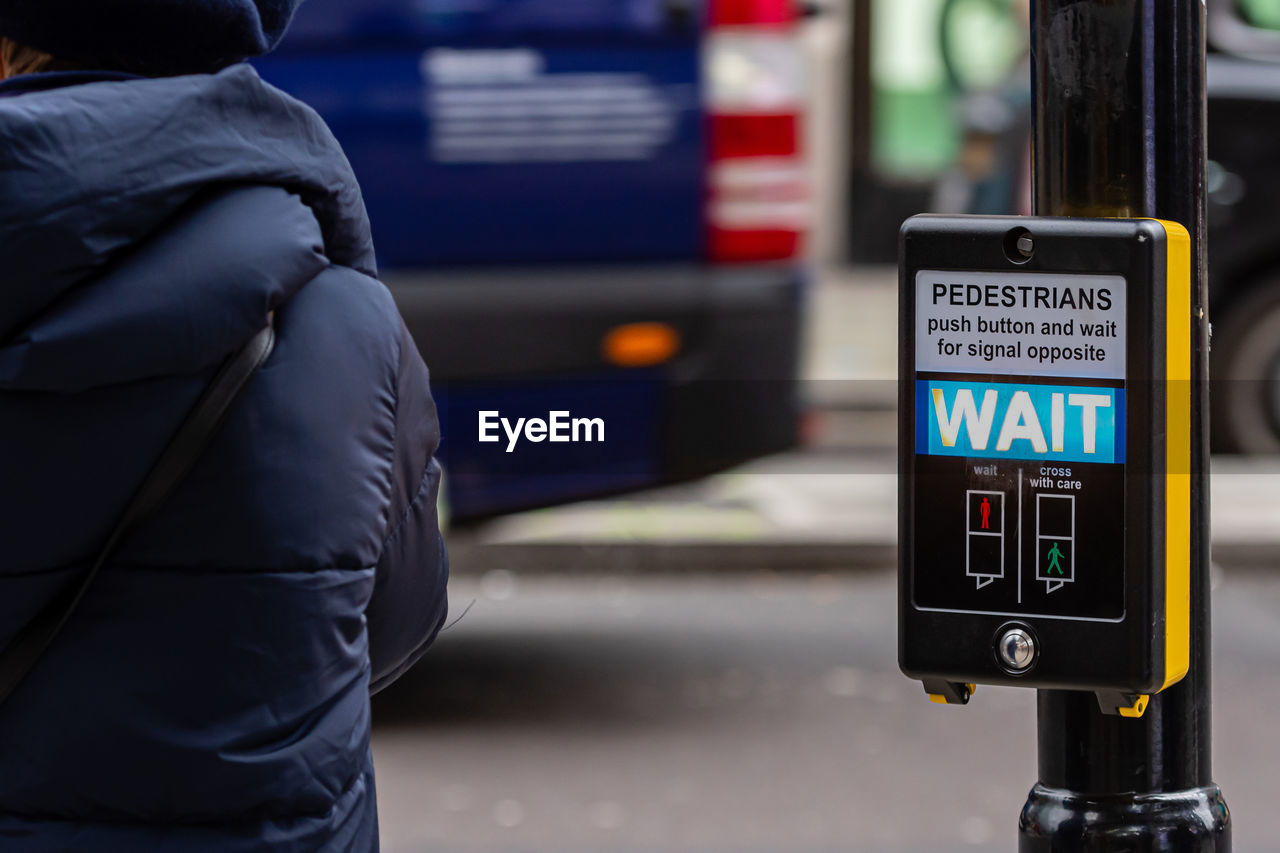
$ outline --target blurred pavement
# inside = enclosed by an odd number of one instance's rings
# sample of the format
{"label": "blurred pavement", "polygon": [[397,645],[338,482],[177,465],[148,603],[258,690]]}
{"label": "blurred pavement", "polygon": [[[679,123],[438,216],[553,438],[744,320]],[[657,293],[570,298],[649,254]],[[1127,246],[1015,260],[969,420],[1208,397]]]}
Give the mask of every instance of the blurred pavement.
{"label": "blurred pavement", "polygon": [[[981,686],[968,707],[936,706],[896,668],[896,581],[889,564],[872,571],[623,575],[600,563],[593,576],[524,575],[498,570],[451,584],[451,607],[457,621],[413,671],[374,700],[374,750],[385,853],[952,853],[1013,851],[1019,810],[1035,777],[1035,691]],[[1280,853],[1271,788],[1280,759],[1280,739],[1274,736],[1280,685],[1265,676],[1280,667],[1280,576],[1227,566],[1214,572],[1215,774],[1232,809],[1237,851]]]}
{"label": "blurred pavement", "polygon": [[[810,447],[754,462],[699,482],[505,517],[450,536],[459,572],[505,569],[595,572],[605,562],[615,571],[734,569],[833,569],[891,564],[896,546],[896,430],[897,316],[896,271],[888,268],[830,270],[816,277],[805,361],[806,391],[819,425]],[[1213,462],[1212,526],[1215,559],[1264,564],[1280,563],[1280,458],[1220,457]]]}

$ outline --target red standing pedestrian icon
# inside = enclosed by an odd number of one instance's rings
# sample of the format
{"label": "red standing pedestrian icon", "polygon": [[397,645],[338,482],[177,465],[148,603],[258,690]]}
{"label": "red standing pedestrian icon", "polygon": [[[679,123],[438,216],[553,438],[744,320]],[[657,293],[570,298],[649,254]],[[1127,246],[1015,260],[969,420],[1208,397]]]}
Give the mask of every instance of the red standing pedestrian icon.
{"label": "red standing pedestrian icon", "polygon": [[981,524],[981,529],[986,530],[990,529],[989,520],[990,522],[991,507],[988,499],[984,497],[980,506]]}

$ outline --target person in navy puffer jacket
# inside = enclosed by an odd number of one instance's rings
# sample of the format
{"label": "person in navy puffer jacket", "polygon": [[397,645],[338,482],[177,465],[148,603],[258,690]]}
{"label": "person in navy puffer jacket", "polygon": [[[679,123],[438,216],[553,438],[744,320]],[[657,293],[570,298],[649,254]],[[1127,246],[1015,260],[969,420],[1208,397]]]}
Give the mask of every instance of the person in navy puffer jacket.
{"label": "person in navy puffer jacket", "polygon": [[91,561],[145,473],[221,362],[272,321],[277,345],[189,476],[103,570],[53,645],[0,710],[0,851],[29,851],[374,851],[378,845],[370,733],[370,694],[394,680],[419,657],[445,620],[446,559],[436,521],[438,425],[424,365],[375,269],[370,230],[355,178],[332,135],[313,111],[263,82],[241,59],[269,50],[282,35],[297,0],[0,0],[0,253],[0,646]]}

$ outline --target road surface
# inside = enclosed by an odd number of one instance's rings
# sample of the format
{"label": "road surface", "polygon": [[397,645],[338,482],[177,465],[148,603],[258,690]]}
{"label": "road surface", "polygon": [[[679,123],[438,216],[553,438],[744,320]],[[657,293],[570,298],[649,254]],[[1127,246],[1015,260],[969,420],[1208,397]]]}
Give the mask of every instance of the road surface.
{"label": "road surface", "polygon": [[[969,707],[936,706],[896,669],[895,581],[892,571],[746,573],[730,571],[689,577],[633,575],[521,576],[498,570],[459,579],[452,590],[454,615],[470,609],[415,670],[375,701],[375,749],[384,849],[390,853],[429,851],[546,851],[550,853],[678,853],[874,851],[1013,851],[1017,813],[1034,778],[1035,698],[1030,690],[980,688]],[[1234,811],[1235,850],[1280,851],[1280,837],[1273,832],[1274,769],[1280,765],[1280,686],[1280,573],[1227,569],[1219,573],[1216,594],[1216,774]]]}

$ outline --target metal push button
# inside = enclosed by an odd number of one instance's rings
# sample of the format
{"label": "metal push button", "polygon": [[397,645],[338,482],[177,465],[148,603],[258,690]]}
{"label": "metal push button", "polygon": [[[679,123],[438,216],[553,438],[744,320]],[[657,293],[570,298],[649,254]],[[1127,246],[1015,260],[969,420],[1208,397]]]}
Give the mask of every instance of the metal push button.
{"label": "metal push button", "polygon": [[1011,627],[1004,630],[997,642],[996,650],[1000,663],[1007,669],[1013,672],[1023,672],[1030,668],[1036,656],[1036,647],[1034,639],[1023,627]]}

